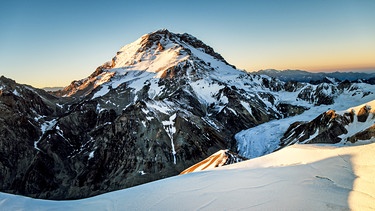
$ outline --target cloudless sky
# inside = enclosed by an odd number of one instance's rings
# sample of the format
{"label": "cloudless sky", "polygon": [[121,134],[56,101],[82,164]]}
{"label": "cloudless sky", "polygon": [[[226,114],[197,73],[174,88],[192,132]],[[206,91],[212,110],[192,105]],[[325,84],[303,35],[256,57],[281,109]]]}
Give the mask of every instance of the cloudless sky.
{"label": "cloudless sky", "polygon": [[207,0],[171,1],[167,0],[139,1],[47,0],[15,0],[13,1],[0,1],[0,74],[14,79],[18,82],[32,85],[36,87],[55,86],[67,86],[71,81],[81,79],[91,74],[98,66],[111,59],[121,47],[134,41],[144,34],[164,28],[176,33],[190,33],[215,49],[230,63],[248,71],[263,69],[300,69],[312,71],[358,71],[375,70],[375,0],[252,0]]}

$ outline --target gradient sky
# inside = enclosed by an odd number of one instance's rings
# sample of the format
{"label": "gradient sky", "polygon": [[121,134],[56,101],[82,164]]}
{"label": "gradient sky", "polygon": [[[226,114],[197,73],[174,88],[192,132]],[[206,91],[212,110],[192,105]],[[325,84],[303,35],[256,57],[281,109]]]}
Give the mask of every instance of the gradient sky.
{"label": "gradient sky", "polygon": [[47,0],[13,0],[15,1],[0,1],[0,74],[14,79],[18,82],[32,85],[36,87],[55,86],[66,86],[73,80],[81,79],[91,74],[98,66],[111,59],[122,46],[131,43],[144,34],[164,28],[177,33],[187,32],[197,37],[220,53],[228,62],[248,71],[263,69],[300,69],[312,71],[322,71],[375,70],[375,0],[313,0],[309,1],[299,0],[292,1],[284,0],[243,0],[167,1],[169,0],[137,1]]}

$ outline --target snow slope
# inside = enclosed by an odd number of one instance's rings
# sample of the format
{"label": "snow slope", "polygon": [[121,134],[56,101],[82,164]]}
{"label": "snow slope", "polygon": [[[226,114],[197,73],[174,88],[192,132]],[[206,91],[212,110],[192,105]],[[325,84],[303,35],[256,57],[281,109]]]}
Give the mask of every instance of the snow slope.
{"label": "snow slope", "polygon": [[375,149],[375,139],[369,142],[352,145],[293,145],[271,154],[258,158],[208,171],[204,171],[182,175],[119,191],[109,193],[86,199],[71,201],[55,201],[41,200],[1,193],[0,198],[0,210],[137,210],[244,210],[349,210],[375,210],[375,160],[373,156]]}

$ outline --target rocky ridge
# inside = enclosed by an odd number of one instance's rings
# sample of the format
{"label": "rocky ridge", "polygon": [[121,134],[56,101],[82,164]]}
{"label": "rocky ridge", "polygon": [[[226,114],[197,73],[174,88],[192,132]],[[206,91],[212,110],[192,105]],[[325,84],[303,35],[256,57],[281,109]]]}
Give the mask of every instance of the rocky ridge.
{"label": "rocky ridge", "polygon": [[240,162],[247,160],[247,159],[235,153],[231,152],[228,150],[220,150],[207,158],[196,164],[186,169],[179,174],[185,174],[204,170],[208,170],[223,166]]}
{"label": "rocky ridge", "polygon": [[365,104],[348,110],[344,112],[337,112],[334,110],[330,110],[321,114],[310,122],[293,122],[280,140],[282,147],[285,146],[297,143],[309,144],[316,143],[326,143],[335,144],[341,142],[343,143],[348,142],[354,143],[360,140],[368,140],[375,136],[374,123],[374,119],[375,109],[374,111],[375,100]]}
{"label": "rocky ridge", "polygon": [[306,82],[310,83],[317,84],[324,82],[336,81],[341,82],[339,81],[361,82],[369,83],[370,84],[374,84],[375,75],[374,71],[368,71],[367,73],[361,72],[327,72],[329,73],[323,72],[311,72],[300,70],[278,70],[270,69],[266,70],[260,70],[251,73],[256,74],[267,75],[278,79],[287,82],[291,81]]}

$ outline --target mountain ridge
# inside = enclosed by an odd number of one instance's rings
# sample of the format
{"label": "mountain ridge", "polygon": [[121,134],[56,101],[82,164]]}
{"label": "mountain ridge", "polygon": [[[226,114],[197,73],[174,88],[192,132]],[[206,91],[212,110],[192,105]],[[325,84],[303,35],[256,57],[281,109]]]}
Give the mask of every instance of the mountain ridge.
{"label": "mountain ridge", "polygon": [[[186,33],[182,34],[176,34],[163,29],[142,36],[131,44],[126,45],[120,49],[112,59],[97,68],[96,71],[87,78],[78,81],[74,81],[60,92],[56,92],[57,95],[62,96],[72,96],[79,90],[83,90],[87,87],[92,87],[89,92],[94,89],[103,82],[106,82],[116,75],[120,75],[125,71],[133,70],[134,71],[140,71],[140,73],[135,73],[135,75],[141,74],[141,72],[146,72],[157,73],[155,77],[159,78],[172,77],[179,72],[175,68],[169,69],[172,67],[176,67],[177,63],[185,62],[187,63],[181,64],[186,67],[190,65],[197,66],[206,65],[210,66],[211,64],[206,64],[203,60],[199,60],[204,64],[192,64],[190,58],[195,59],[202,53],[212,56],[214,62],[216,60],[230,66],[235,70],[235,66],[231,65],[219,54],[210,47],[204,44],[202,41],[191,35]],[[198,68],[192,67],[194,72],[195,71],[203,68]],[[110,69],[115,69],[112,72],[108,71]],[[104,80],[100,81],[102,77]],[[212,70],[215,68],[209,68]],[[188,74],[192,73],[184,73]]]}
{"label": "mountain ridge", "polygon": [[319,83],[324,81],[324,80],[328,81],[333,78],[339,81],[343,81],[347,80],[353,82],[360,80],[370,84],[374,84],[375,73],[365,72],[338,72],[340,71],[332,72],[310,72],[303,70],[289,70],[291,69],[283,70],[268,69],[266,70],[261,70],[250,73],[255,74],[262,74],[267,75],[271,77],[274,77],[282,81],[288,82],[289,81],[296,81],[300,82]]}

